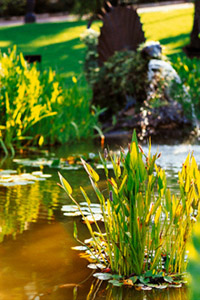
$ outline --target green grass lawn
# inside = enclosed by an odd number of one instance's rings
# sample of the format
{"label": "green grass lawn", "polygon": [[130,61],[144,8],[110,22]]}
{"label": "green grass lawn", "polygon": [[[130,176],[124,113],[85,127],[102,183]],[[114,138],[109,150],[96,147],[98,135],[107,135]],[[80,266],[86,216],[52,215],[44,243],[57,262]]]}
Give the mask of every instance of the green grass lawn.
{"label": "green grass lawn", "polygon": [[[16,44],[19,50],[26,54],[42,54],[42,67],[43,69],[50,66],[63,76],[66,80],[66,82],[70,84],[72,75],[78,76],[82,73],[84,54],[85,48],[79,37],[82,32],[86,29],[87,21],[76,21],[72,22],[66,22],[35,24],[29,24],[18,26],[0,27],[0,45],[1,51],[6,51],[15,44]],[[181,53],[183,46],[189,43],[189,35],[191,31],[193,19],[193,9],[182,9],[171,11],[145,13],[141,14],[141,19],[147,40],[159,40],[166,48],[166,54]],[[97,22],[96,27],[100,26]]]}

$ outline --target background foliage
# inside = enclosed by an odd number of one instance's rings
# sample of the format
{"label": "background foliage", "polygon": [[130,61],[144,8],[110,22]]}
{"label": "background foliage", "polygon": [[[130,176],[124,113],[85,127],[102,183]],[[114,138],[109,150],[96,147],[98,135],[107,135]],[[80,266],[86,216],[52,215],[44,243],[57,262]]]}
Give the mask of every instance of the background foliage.
{"label": "background foliage", "polygon": [[[67,12],[75,12],[81,14],[81,15],[87,13],[91,12],[93,13],[100,12],[101,8],[105,1],[103,0],[86,0],[82,1],[76,0],[59,0],[55,1],[49,0],[37,0],[35,4],[35,12],[39,14],[44,13]],[[26,0],[0,0],[0,16],[4,17],[24,15],[26,10]],[[159,0],[135,0],[129,1],[123,0],[119,0],[118,3],[127,3],[125,2],[136,4],[146,3],[159,2]],[[116,4],[118,0],[112,0],[109,2]],[[164,1],[168,0],[161,0]]]}

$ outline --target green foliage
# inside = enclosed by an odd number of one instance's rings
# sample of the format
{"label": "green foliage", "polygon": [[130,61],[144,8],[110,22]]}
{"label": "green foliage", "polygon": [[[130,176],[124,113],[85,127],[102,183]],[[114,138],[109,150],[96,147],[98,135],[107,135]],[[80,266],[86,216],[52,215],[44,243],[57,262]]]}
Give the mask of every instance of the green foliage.
{"label": "green foliage", "polygon": [[[200,189],[200,173],[194,157],[189,154],[179,174],[180,195],[172,195],[170,190],[167,186],[165,171],[156,165],[156,160],[161,156],[157,154],[151,155],[151,144],[149,147],[149,152],[146,156],[137,141],[135,132],[127,154],[122,149],[119,156],[115,155],[108,155],[113,166],[114,177],[110,177],[107,162],[108,157],[102,160],[107,180],[108,195],[105,194],[105,190],[101,191],[98,185],[99,177],[97,173],[86,163],[82,161],[85,168],[88,174],[93,188],[100,204],[105,226],[105,235],[101,230],[93,214],[93,219],[96,226],[96,231],[91,226],[87,218],[85,218],[80,206],[73,197],[71,193],[72,189],[69,187],[70,193],[62,182],[63,187],[71,199],[78,207],[93,239],[90,245],[90,250],[96,257],[97,261],[102,260],[107,267],[111,268],[111,272],[124,276],[129,276],[145,274],[144,280],[150,277],[176,273],[180,274],[186,270],[187,262],[185,259],[186,246],[198,210]],[[90,207],[91,201],[81,186],[81,191],[88,205],[89,210],[92,214]]]}
{"label": "green foliage", "polygon": [[35,12],[39,14],[43,13],[47,13],[64,12],[70,12],[74,5],[74,0],[59,0],[55,1],[47,0],[36,0],[35,3]]}
{"label": "green foliage", "polygon": [[[48,103],[52,111],[55,111],[57,114],[50,119],[52,120],[47,119],[37,124],[32,128],[32,132],[39,132],[45,138],[44,143],[49,144],[72,142],[75,140],[80,140],[81,138],[94,137],[94,130],[98,130],[99,133],[103,135],[98,124],[98,117],[101,111],[97,110],[94,106],[90,107],[90,101],[88,100],[90,97],[90,93],[84,89],[80,89],[76,78],[73,76],[73,86],[67,89],[63,86],[61,87],[58,82],[54,82],[55,80],[53,73],[44,72],[43,76],[43,83],[47,91],[51,93],[51,97],[49,103]],[[53,75],[52,79],[48,81],[47,73],[49,75]],[[44,99],[43,103],[46,103],[46,99]]]}
{"label": "green foliage", "polygon": [[92,77],[90,74],[90,83],[93,88],[93,101],[95,105],[99,105],[101,107],[107,107],[113,112],[119,111],[120,109],[124,108],[127,102],[127,97],[131,97],[135,99],[140,103],[146,99],[146,93],[148,85],[147,73],[148,67],[148,59],[144,59],[139,51],[138,52],[128,51],[121,51],[117,52],[104,63],[102,67],[98,69],[94,69]]}
{"label": "green foliage", "polygon": [[26,0],[0,0],[0,16],[3,17],[15,16],[22,15],[24,14],[26,5]]}
{"label": "green foliage", "polygon": [[[177,56],[175,57],[174,57],[172,62],[174,67],[179,75],[181,79],[183,84],[184,84],[192,102],[194,106],[196,115],[200,120],[200,96],[199,98],[200,92],[200,64],[199,59],[196,58],[190,59],[185,56]],[[176,83],[176,90],[174,90],[173,97],[182,104],[185,111],[187,115],[191,117],[191,103],[187,101],[187,96],[186,98],[184,94],[185,94],[181,84],[178,86]]]}
{"label": "green foliage", "polygon": [[190,273],[191,277],[190,287],[191,291],[191,300],[195,300],[200,298],[200,288],[199,284],[200,280],[200,238],[199,227],[199,223],[197,223],[195,227],[195,229],[192,236],[192,239],[189,251],[189,255],[190,259],[188,266],[188,272]]}
{"label": "green foliage", "polygon": [[35,66],[30,67],[29,68],[21,53],[18,57],[15,47],[10,53],[9,55],[5,54],[0,54],[0,61],[1,65],[0,78],[1,83],[0,92],[0,114],[1,118],[0,125],[1,132],[0,133],[0,141],[7,155],[7,148],[11,149],[12,154],[14,154],[13,144],[19,143],[20,144],[22,140],[34,138],[28,135],[30,127],[32,126],[44,118],[54,115],[56,113],[51,111],[47,105],[41,103],[40,98],[44,91],[44,87],[40,84],[39,77],[39,72]]}
{"label": "green foliage", "polygon": [[18,147],[24,144],[23,140],[29,140],[29,144],[34,142],[34,140],[38,141],[40,146],[44,143],[47,144],[62,143],[79,139],[83,137],[92,136],[94,128],[100,131],[97,125],[98,113],[94,107],[90,113],[90,103],[88,100],[89,95],[87,94],[78,87],[76,77],[73,78],[74,86],[68,89],[64,88],[62,82],[58,81],[55,73],[50,69],[41,73],[35,65],[30,66],[24,59],[22,54],[17,55],[16,46],[8,55],[4,53],[0,55],[0,61],[1,65],[0,76],[1,85],[0,90],[0,135],[0,142],[6,154],[8,154],[8,147],[14,155],[14,145]]}
{"label": "green foliage", "polygon": [[82,33],[80,37],[81,39],[81,41],[83,41],[87,48],[86,51],[84,66],[84,70],[86,78],[88,82],[92,82],[93,78],[94,75],[92,74],[96,71],[98,71],[98,61],[97,63],[98,55],[97,51],[98,39],[99,33],[96,31],[90,28],[89,28]]}
{"label": "green foliage", "polygon": [[92,12],[93,13],[101,12],[100,11],[103,6],[104,2],[103,0],[90,0],[82,1],[74,0],[74,6],[73,8],[74,12],[81,14],[81,15]]}
{"label": "green foliage", "polygon": [[[35,12],[40,14],[41,13],[51,13],[60,12],[67,11],[65,12],[71,11],[71,10],[74,5],[74,0],[59,0],[54,2],[50,0],[39,0],[35,1]],[[21,15],[25,15],[27,2],[26,0],[0,0],[0,16],[3,17],[17,16]]]}

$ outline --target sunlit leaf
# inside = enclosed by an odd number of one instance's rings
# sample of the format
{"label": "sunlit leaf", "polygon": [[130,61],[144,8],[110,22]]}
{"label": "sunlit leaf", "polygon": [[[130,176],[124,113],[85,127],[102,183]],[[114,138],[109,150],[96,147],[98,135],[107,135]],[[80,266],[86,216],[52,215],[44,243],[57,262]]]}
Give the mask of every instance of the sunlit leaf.
{"label": "sunlit leaf", "polygon": [[66,192],[70,195],[72,194],[72,188],[71,187],[65,178],[58,172],[59,176],[62,186]]}

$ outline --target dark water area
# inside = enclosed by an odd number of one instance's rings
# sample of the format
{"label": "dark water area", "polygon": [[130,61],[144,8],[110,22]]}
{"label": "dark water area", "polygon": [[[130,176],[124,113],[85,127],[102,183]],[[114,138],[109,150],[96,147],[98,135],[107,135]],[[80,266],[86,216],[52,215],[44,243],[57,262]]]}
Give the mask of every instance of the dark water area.
{"label": "dark water area", "polygon": [[[82,224],[80,217],[66,217],[61,210],[62,206],[71,203],[64,192],[56,183],[59,182],[58,171],[70,182],[76,199],[83,201],[80,195],[79,186],[83,186],[91,196],[93,195],[87,175],[83,170],[60,170],[46,166],[43,169],[43,173],[53,175],[44,181],[38,181],[33,184],[25,185],[17,185],[8,187],[0,185],[0,300],[29,300],[33,299],[72,300],[128,300],[132,299],[141,300],[157,299],[176,300],[188,300],[188,293],[186,288],[173,288],[165,290],[137,291],[127,287],[119,288],[110,286],[106,288],[106,284],[97,280],[92,276],[93,270],[87,268],[88,262],[85,258],[81,258],[78,252],[70,248],[79,244],[73,238],[74,220],[77,224],[79,237],[82,241],[89,236],[86,226]],[[162,152],[159,164],[165,168],[169,179],[169,184],[175,191],[177,186],[177,173],[186,157],[189,151],[194,151],[194,155],[198,163],[200,163],[200,146],[187,144],[183,145],[152,145],[152,153]],[[64,157],[92,152],[97,154],[101,150],[100,143],[87,142],[79,145],[50,149],[49,155],[56,157]],[[39,171],[39,167],[22,166],[8,159],[1,164],[0,169],[20,169],[25,172]],[[115,150],[119,149],[120,141],[112,142],[108,148]],[[126,148],[127,142],[121,141],[122,146]],[[29,158],[36,158],[37,154],[29,155]],[[103,172],[98,170],[99,175],[103,178]],[[16,155],[16,159],[23,157]],[[147,151],[147,146],[142,147]]]}

